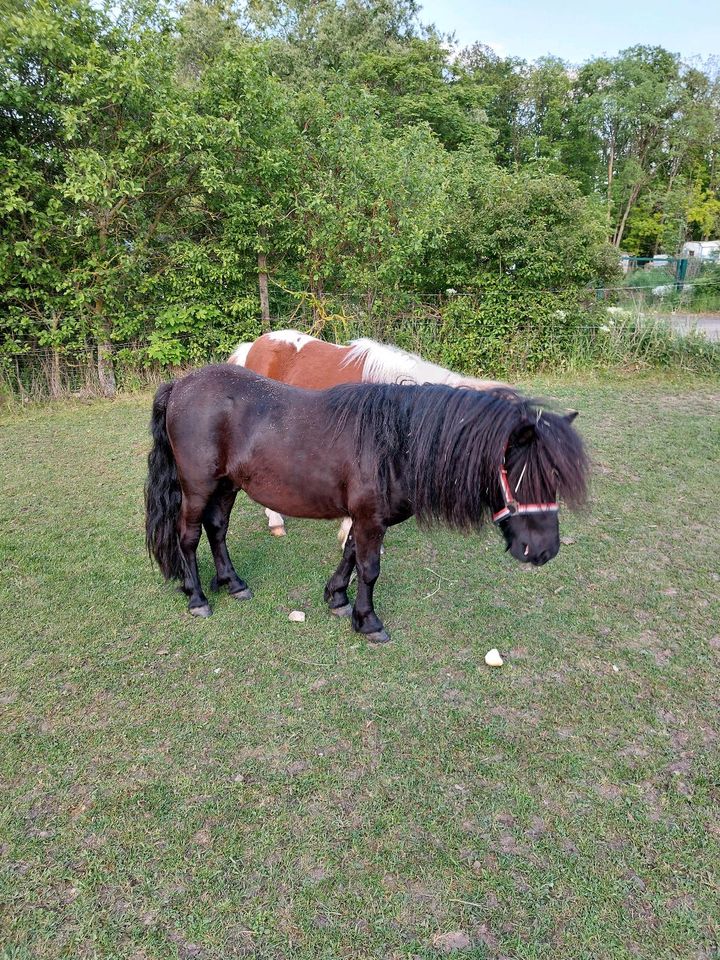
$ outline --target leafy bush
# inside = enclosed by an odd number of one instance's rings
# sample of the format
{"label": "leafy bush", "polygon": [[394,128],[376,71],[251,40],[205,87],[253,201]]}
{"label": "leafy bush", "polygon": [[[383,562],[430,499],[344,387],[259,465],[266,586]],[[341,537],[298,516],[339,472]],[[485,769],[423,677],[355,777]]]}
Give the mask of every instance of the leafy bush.
{"label": "leafy bush", "polygon": [[239,342],[254,340],[262,333],[261,323],[257,316],[255,300],[249,296],[234,303],[225,311],[212,304],[172,305],[157,316],[155,328],[150,334],[146,354],[148,360],[163,365],[177,366],[189,363],[200,363],[227,359]]}

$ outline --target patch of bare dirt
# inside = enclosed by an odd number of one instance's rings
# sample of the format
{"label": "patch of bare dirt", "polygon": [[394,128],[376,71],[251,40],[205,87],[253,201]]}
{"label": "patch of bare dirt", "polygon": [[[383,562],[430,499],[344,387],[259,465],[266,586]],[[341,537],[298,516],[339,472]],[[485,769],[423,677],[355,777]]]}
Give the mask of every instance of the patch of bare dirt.
{"label": "patch of bare dirt", "polygon": [[427,912],[434,917],[441,917],[445,914],[442,905],[442,899],[438,892],[418,881],[415,881],[408,886],[407,893],[410,900],[422,905],[423,913]]}
{"label": "patch of bare dirt", "polygon": [[546,835],[549,831],[549,827],[541,817],[537,816],[532,816],[530,827],[525,831],[526,835],[533,840],[537,840]]}
{"label": "patch of bare dirt", "polygon": [[224,957],[243,958],[257,956],[256,952],[257,948],[252,931],[240,926],[238,926],[229,930],[224,948]]}
{"label": "patch of bare dirt", "polygon": [[508,831],[503,831],[499,834],[498,838],[490,843],[490,849],[499,854],[518,856],[526,856],[529,852],[526,846],[520,844],[513,834]]}
{"label": "patch of bare dirt", "polygon": [[655,784],[647,781],[643,781],[638,786],[641,796],[646,808],[648,817],[652,822],[657,823],[663,821],[665,815],[662,794]]}
{"label": "patch of bare dirt", "polygon": [[442,701],[450,706],[458,707],[467,705],[469,701],[468,697],[460,690],[453,688],[445,688],[442,692]]}
{"label": "patch of bare dirt", "polygon": [[632,894],[625,899],[624,904],[627,913],[641,926],[649,930],[655,930],[660,926],[660,922],[652,906],[647,900],[642,897]]}
{"label": "patch of bare dirt", "polygon": [[677,646],[658,636],[657,631],[650,629],[644,629],[636,637],[625,642],[625,648],[649,655],[658,666],[666,666],[677,652]]}
{"label": "patch of bare dirt", "polygon": [[510,724],[514,726],[537,727],[541,721],[541,714],[539,709],[528,709],[522,710],[508,706],[502,706],[498,705],[491,708],[489,712],[491,716],[499,717],[505,720]]}
{"label": "patch of bare dirt", "polygon": [[291,777],[296,777],[310,769],[310,762],[303,760],[296,760],[288,765],[285,769],[286,774]]}
{"label": "patch of bare dirt", "polygon": [[[651,757],[651,751],[640,741],[635,741],[618,751],[618,755],[624,759],[641,761]],[[633,764],[634,767],[639,764]]]}
{"label": "patch of bare dirt", "polygon": [[624,794],[623,789],[617,785],[606,783],[593,785],[593,788],[600,798],[604,800],[614,801],[622,798]]}
{"label": "patch of bare dirt", "polygon": [[470,949],[472,945],[470,938],[464,931],[453,931],[445,933],[436,933],[431,940],[431,946],[440,953],[449,954],[458,951]]}
{"label": "patch of bare dirt", "polygon": [[170,940],[175,944],[178,956],[178,960],[203,960],[208,956],[202,947],[198,944],[186,941],[179,933],[169,931],[167,935]]}
{"label": "patch of bare dirt", "polygon": [[211,826],[208,823],[193,835],[192,842],[196,845],[202,847],[209,847],[212,841],[211,830]]}
{"label": "patch of bare dirt", "polygon": [[491,930],[489,926],[485,923],[481,923],[472,928],[473,939],[484,947],[490,956],[497,956],[500,949],[500,942],[496,935]]}

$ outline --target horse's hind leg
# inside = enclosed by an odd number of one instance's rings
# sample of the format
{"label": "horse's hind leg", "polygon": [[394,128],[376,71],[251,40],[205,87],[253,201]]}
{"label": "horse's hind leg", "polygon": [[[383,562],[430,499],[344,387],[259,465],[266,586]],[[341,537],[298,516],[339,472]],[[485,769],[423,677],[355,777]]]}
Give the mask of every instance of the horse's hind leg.
{"label": "horse's hind leg", "polygon": [[385,530],[384,526],[374,524],[369,526],[358,525],[357,520],[352,527],[355,541],[357,568],[357,591],[355,604],[352,615],[352,624],[354,629],[367,637],[372,643],[386,643],[390,637],[383,624],[375,612],[373,604],[374,587],[380,572],[380,553]]}
{"label": "horse's hind leg", "polygon": [[234,568],[227,549],[226,538],[230,515],[237,495],[236,490],[219,488],[206,506],[203,515],[203,523],[211,548],[216,569],[211,585],[211,590],[217,590],[227,584],[230,595],[237,599],[249,599],[253,596],[250,588],[238,575]]}
{"label": "horse's hind leg", "polygon": [[346,543],[352,527],[352,519],[346,516],[342,521],[339,529],[337,535],[339,541],[342,549],[344,549]]}
{"label": "horse's hind leg", "polygon": [[335,572],[326,585],[324,595],[325,600],[329,605],[332,613],[338,616],[350,616],[352,612],[352,607],[348,599],[347,590],[356,561],[355,544],[352,528],[351,528],[345,541],[342,560]]}
{"label": "horse's hind leg", "polygon": [[270,533],[278,537],[287,535],[286,534],[284,519],[280,514],[267,508],[266,507],[265,512],[268,519],[268,524]]}
{"label": "horse's hind leg", "polygon": [[202,590],[197,564],[196,552],[202,530],[202,517],[206,502],[206,497],[198,495],[187,495],[184,491],[179,524],[179,539],[180,549],[184,559],[185,573],[182,590],[189,596],[189,612],[195,616],[206,617],[212,613],[207,598]]}

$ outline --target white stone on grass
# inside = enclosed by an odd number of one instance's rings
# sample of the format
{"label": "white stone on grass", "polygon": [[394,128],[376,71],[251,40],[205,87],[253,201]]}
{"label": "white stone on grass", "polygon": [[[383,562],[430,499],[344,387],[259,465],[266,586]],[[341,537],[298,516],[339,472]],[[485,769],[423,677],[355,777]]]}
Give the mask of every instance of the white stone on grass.
{"label": "white stone on grass", "polygon": [[491,667],[502,667],[504,662],[499,652],[495,647],[487,652],[484,659],[486,664]]}

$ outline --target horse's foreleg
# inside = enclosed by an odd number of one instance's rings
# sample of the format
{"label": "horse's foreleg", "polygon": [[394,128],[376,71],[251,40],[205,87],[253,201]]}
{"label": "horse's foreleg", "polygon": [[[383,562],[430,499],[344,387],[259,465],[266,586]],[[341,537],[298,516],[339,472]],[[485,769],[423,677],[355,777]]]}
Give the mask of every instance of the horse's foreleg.
{"label": "horse's foreleg", "polygon": [[385,531],[385,526],[358,526],[357,521],[353,527],[356,550],[357,574],[357,594],[352,616],[353,628],[367,637],[371,642],[380,643],[387,642],[390,638],[382,622],[376,614],[373,605],[373,595],[375,583],[380,573],[380,552]]}
{"label": "horse's foreleg", "polygon": [[352,612],[352,607],[348,599],[347,590],[356,561],[355,541],[351,529],[344,543],[342,560],[335,572],[328,582],[325,588],[324,597],[332,612],[338,616],[350,616]]}
{"label": "horse's foreleg", "polygon": [[195,616],[206,617],[212,613],[207,598],[202,590],[197,564],[196,553],[202,530],[202,517],[207,500],[198,496],[188,496],[183,492],[183,497],[179,523],[179,543],[184,562],[185,571],[182,590],[189,596],[189,612]]}
{"label": "horse's foreleg", "polygon": [[286,536],[286,531],[283,516],[278,513],[267,508],[265,508],[265,512],[268,519],[269,532],[275,536]]}
{"label": "horse's foreleg", "polygon": [[[344,549],[349,534],[352,528],[352,518],[347,517],[342,520],[337,536],[337,537],[341,545],[341,549]],[[381,546],[380,553],[382,556],[385,552],[384,546]]]}
{"label": "horse's foreleg", "polygon": [[211,590],[217,590],[227,584],[230,595],[237,599],[249,599],[253,596],[248,586],[238,575],[234,568],[227,549],[226,538],[230,515],[236,498],[236,491],[226,491],[215,494],[206,507],[203,516],[203,522],[210,544],[216,569],[216,574],[211,583]]}

